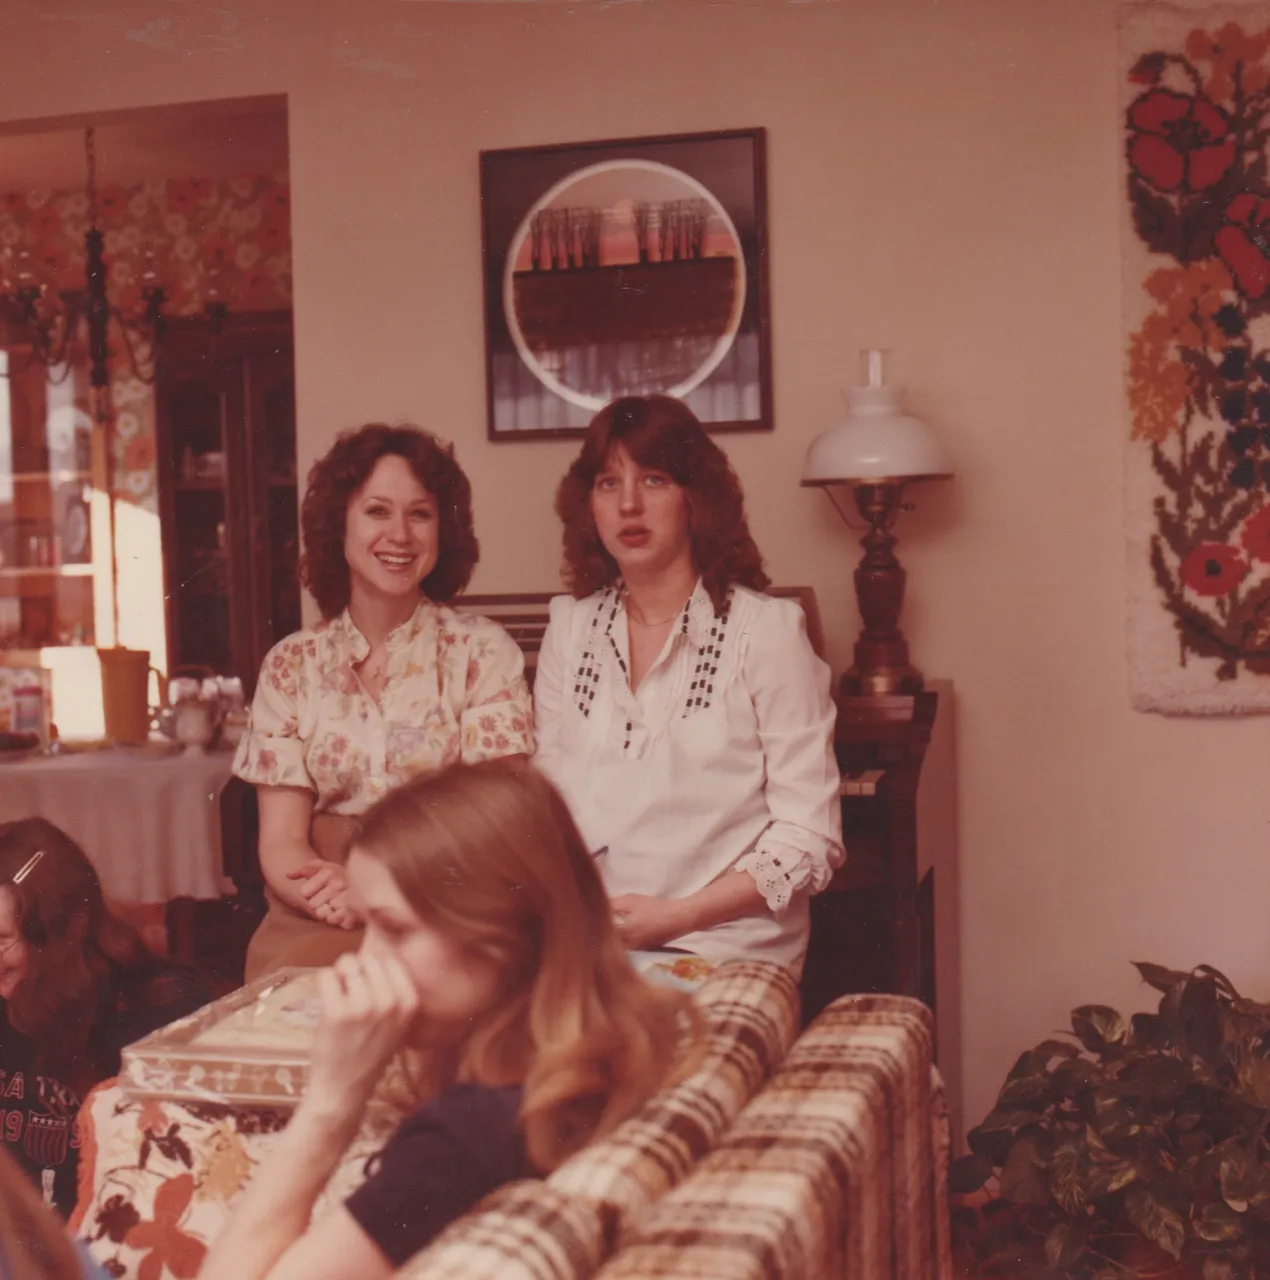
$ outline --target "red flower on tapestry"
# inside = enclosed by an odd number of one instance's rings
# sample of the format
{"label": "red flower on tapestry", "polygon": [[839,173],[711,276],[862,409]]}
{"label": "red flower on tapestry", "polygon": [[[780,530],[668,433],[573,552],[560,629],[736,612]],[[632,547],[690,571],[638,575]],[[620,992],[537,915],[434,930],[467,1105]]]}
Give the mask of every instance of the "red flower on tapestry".
{"label": "red flower on tapestry", "polygon": [[1214,186],[1235,161],[1235,144],[1226,115],[1207,99],[1156,88],[1139,97],[1128,110],[1128,121],[1133,132],[1128,145],[1128,162],[1136,174],[1160,191],[1200,191]]}
{"label": "red flower on tapestry", "polygon": [[188,1208],[194,1192],[194,1177],[190,1174],[182,1174],[160,1185],[155,1195],[153,1220],[140,1222],[127,1232],[126,1245],[137,1250],[148,1250],[137,1270],[138,1280],[160,1280],[165,1267],[178,1280],[193,1280],[203,1263],[206,1252],[205,1244],[180,1229],[179,1220]]}
{"label": "red flower on tapestry", "polygon": [[1213,597],[1223,596],[1234,590],[1248,573],[1248,566],[1238,551],[1229,545],[1213,543],[1201,543],[1186,556],[1181,565],[1180,574],[1182,582],[1198,595]]}
{"label": "red flower on tapestry", "polygon": [[1262,199],[1251,193],[1243,193],[1232,201],[1225,212],[1227,221],[1214,236],[1214,245],[1219,255],[1232,272],[1241,291],[1251,299],[1261,298],[1270,284],[1270,199]]}
{"label": "red flower on tapestry", "polygon": [[1240,538],[1241,544],[1252,559],[1261,561],[1270,562],[1270,505],[1262,508],[1250,518],[1245,525]]}

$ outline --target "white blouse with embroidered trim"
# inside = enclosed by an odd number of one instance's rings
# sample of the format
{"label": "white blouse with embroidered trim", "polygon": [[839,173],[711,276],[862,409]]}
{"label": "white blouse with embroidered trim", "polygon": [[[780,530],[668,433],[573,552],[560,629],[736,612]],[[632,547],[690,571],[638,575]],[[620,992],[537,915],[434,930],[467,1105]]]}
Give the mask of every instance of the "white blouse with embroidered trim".
{"label": "white blouse with embroidered trim", "polygon": [[731,870],[747,870],[755,879],[769,910],[675,939],[672,944],[716,961],[762,957],[800,971],[809,933],[808,897],[824,888],[843,859],[838,769],[832,747],[834,713],[828,669],[809,646],[802,609],[794,602],[734,587],[725,614],[717,617],[704,586],[699,582],[660,654],[634,693],[630,690],[628,632],[623,594],[611,588],[580,601],[565,596],[554,598],[538,664],[534,694],[538,765],[562,790],[611,895],[638,893],[671,898],[687,897]]}
{"label": "white blouse with embroidered trim", "polygon": [[468,762],[533,751],[532,711],[520,648],[495,622],[423,600],[410,619],[387,636],[386,681],[378,703],[367,694],[353,668],[367,657],[370,646],[347,612],[283,639],[265,656],[253,702],[250,726],[239,744],[233,767],[238,776],[257,785],[302,787],[315,792],[314,813],[360,815],[394,786],[424,772],[439,769],[460,760]]}

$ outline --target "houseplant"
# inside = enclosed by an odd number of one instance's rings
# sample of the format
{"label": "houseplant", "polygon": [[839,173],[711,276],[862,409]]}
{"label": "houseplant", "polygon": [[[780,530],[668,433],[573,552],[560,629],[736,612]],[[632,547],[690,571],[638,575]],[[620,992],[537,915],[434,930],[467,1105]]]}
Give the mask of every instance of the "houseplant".
{"label": "houseplant", "polygon": [[1124,1017],[1106,1006],[1085,1005],[1073,1011],[1071,1037],[1044,1041],[1017,1059],[989,1116],[968,1134],[970,1153],[952,1166],[952,1191],[964,1198],[955,1219],[959,1241],[980,1276],[1072,1276],[1085,1280],[1124,1280],[1131,1275],[1235,1280],[1270,1275],[1270,1148],[1265,1131],[1270,1117],[1270,1006],[1242,997],[1224,975],[1207,965],[1185,972],[1138,962],[1143,980],[1162,993],[1157,1012]]}

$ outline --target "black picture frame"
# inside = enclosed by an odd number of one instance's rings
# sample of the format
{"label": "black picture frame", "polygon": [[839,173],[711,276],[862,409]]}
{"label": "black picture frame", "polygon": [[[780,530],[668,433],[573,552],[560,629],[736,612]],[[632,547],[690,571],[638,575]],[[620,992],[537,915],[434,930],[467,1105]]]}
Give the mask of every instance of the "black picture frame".
{"label": "black picture frame", "polygon": [[[611,396],[657,390],[680,395],[710,431],[765,431],[773,428],[765,130],[754,128],[482,151],[480,173],[488,436],[494,441],[580,437],[594,412]],[[627,181],[636,195],[584,210],[550,208],[534,220],[539,203],[568,202],[567,185],[603,185],[606,200]],[[623,244],[637,246],[639,260],[604,261],[606,229],[630,214]],[[638,384],[650,366],[665,383],[679,358],[691,372],[674,385]],[[668,184],[691,198],[652,203],[639,193]],[[586,248],[583,230],[540,230],[544,216],[561,228],[567,219],[592,219]],[[552,371],[571,362],[588,370],[571,386]],[[724,284],[724,259],[733,263],[732,284]],[[555,344],[539,359],[547,333]],[[522,267],[507,271],[514,251]],[[676,231],[690,220],[699,231]],[[642,223],[631,210],[645,210]]]}

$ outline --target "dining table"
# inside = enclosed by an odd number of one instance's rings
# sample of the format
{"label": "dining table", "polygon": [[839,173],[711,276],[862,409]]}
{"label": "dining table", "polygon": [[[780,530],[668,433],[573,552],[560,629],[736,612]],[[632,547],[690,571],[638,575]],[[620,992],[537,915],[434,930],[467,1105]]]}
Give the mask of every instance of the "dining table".
{"label": "dining table", "polygon": [[122,746],[42,752],[0,763],[0,823],[38,815],[57,825],[80,845],[98,873],[105,896],[113,903],[165,904],[179,898],[216,899],[235,890],[224,874],[219,795],[231,776],[232,750],[189,751],[176,744],[158,741],[134,747]]}

